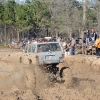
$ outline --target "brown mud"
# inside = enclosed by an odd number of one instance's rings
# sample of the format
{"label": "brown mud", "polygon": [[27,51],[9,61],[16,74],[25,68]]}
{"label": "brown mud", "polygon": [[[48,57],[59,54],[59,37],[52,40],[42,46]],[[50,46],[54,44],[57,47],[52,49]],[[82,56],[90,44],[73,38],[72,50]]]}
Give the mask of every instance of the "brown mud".
{"label": "brown mud", "polygon": [[[54,82],[56,83],[49,82],[47,78],[48,75],[38,68],[36,66],[34,69],[34,65],[24,64],[19,62],[20,54],[23,52],[19,50],[3,49],[4,50],[0,50],[0,100],[100,100],[100,58],[95,56],[75,55],[77,56],[66,56],[66,63],[57,65],[60,67],[64,66],[68,66],[70,69],[71,70],[67,69],[65,73],[66,73],[64,78],[66,78],[66,82],[64,83],[60,83]],[[70,80],[72,79],[72,83],[69,82],[71,82]],[[34,71],[35,69],[35,73]]]}

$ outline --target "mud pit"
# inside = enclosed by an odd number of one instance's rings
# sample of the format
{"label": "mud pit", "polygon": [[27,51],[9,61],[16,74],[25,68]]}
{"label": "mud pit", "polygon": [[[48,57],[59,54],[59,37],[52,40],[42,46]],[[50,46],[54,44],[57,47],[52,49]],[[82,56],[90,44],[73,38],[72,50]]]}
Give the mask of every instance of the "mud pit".
{"label": "mud pit", "polygon": [[[85,56],[81,55],[77,56],[66,56],[66,64],[60,64],[59,67],[64,66],[69,66],[71,70],[72,74],[72,84],[70,85],[68,85],[71,78],[71,76],[68,69],[65,76],[67,81],[65,83],[49,82],[47,79],[48,74],[43,72],[43,71],[38,68],[36,70],[36,66],[34,69],[34,65],[25,64],[19,63],[19,59],[21,51],[15,51],[17,50],[12,51],[7,49],[8,50],[0,50],[0,100],[100,100],[100,62],[99,64],[100,58],[93,56]],[[35,70],[35,74],[34,72],[33,70]]]}

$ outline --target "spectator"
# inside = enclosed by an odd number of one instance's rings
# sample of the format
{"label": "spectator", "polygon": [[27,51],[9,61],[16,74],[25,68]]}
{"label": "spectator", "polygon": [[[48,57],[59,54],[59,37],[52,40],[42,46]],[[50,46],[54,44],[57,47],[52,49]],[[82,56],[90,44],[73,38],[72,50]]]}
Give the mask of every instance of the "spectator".
{"label": "spectator", "polygon": [[8,44],[12,43],[11,42],[10,38],[8,38]]}
{"label": "spectator", "polygon": [[100,56],[100,39],[98,35],[95,43],[96,51],[96,55],[99,56]]}
{"label": "spectator", "polygon": [[86,54],[90,53],[91,56],[92,54],[92,45],[90,41],[88,45],[88,46],[85,51]]}
{"label": "spectator", "polygon": [[63,48],[64,50],[66,47],[66,42],[67,41],[63,40],[61,41],[61,45]]}
{"label": "spectator", "polygon": [[93,28],[92,31],[92,41],[95,42],[97,37],[97,34],[95,30]]}
{"label": "spectator", "polygon": [[71,39],[70,49],[70,53],[71,55],[75,55],[75,48],[76,42],[73,36]]}
{"label": "spectator", "polygon": [[87,47],[90,40],[90,32],[91,31],[87,30],[86,35],[86,45]]}
{"label": "spectator", "polygon": [[83,35],[83,40],[86,45],[86,30]]}
{"label": "spectator", "polygon": [[24,42],[29,42],[27,41],[29,40],[27,36],[24,40],[26,41]]}

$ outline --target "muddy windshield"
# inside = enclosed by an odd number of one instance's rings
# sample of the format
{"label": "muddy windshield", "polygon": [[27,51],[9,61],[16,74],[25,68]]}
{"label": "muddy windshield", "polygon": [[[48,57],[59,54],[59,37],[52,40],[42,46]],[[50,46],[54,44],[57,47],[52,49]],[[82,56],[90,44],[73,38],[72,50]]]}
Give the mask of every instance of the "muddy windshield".
{"label": "muddy windshield", "polygon": [[56,51],[61,51],[61,47],[60,47],[59,43],[50,43],[46,44],[39,44],[37,47],[37,52],[43,52]]}

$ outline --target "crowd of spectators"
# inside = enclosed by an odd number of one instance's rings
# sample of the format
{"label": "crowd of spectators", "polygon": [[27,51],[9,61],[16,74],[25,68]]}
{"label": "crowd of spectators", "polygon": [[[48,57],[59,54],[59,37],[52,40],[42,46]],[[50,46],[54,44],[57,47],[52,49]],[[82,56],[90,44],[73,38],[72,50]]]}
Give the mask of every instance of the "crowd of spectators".
{"label": "crowd of spectators", "polygon": [[75,55],[77,51],[78,45],[80,46],[80,47],[79,50],[80,50],[79,54],[87,54],[94,55],[94,54],[98,56],[100,56],[100,38],[98,33],[95,29],[91,29],[91,31],[89,30],[84,31],[84,33],[83,37],[79,38],[78,40],[81,41],[80,45],[78,44],[80,43],[77,43],[77,41],[76,37],[71,37],[66,39],[64,38],[62,39],[58,38],[58,41],[60,41],[62,46],[65,50],[67,52],[69,53],[67,54],[74,55]]}
{"label": "crowd of spectators", "polygon": [[[14,39],[12,41],[10,46],[13,48],[17,48],[16,47],[20,48],[24,48],[26,44],[32,44],[40,42],[54,42],[56,41],[60,43],[65,51],[65,52],[69,52],[70,55],[75,55],[75,53],[77,46],[78,43],[77,42],[76,37],[65,38],[57,37],[58,38],[54,37],[50,37],[40,38],[35,39],[33,38],[29,39],[28,37],[25,38],[20,41],[20,42]],[[94,29],[92,29],[90,33],[90,30],[86,30],[84,33],[83,38],[81,38],[81,47],[80,49],[82,54],[88,54],[86,53],[91,52],[91,54],[93,54],[94,50],[96,55],[100,55],[100,39],[98,34],[96,30]],[[10,41],[8,38],[8,43],[10,43]]]}
{"label": "crowd of spectators", "polygon": [[[100,49],[100,46],[99,45],[100,45],[100,38],[99,38],[99,35],[98,32],[95,29],[91,29],[91,31],[90,30],[88,30],[86,32],[84,32],[84,39],[83,39],[83,44],[84,44],[85,48],[88,53],[88,51],[91,51],[92,53],[92,55],[94,50],[95,50],[95,55],[99,56],[100,55],[100,50],[99,50]],[[95,48],[95,49],[94,48]],[[94,50],[93,50],[94,49]]]}

